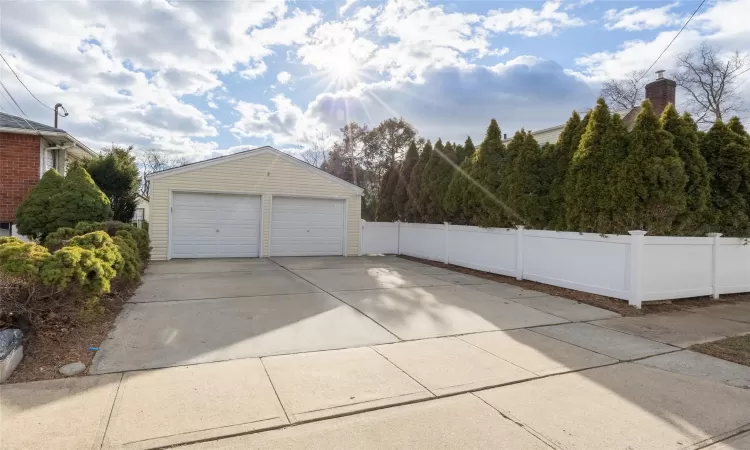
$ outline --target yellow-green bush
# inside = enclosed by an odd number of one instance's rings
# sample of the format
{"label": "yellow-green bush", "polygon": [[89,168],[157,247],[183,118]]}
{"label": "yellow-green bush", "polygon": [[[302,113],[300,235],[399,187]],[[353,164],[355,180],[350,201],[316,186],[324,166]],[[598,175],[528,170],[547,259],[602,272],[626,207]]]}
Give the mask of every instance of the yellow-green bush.
{"label": "yellow-green bush", "polygon": [[21,278],[29,278],[34,279],[39,276],[40,270],[44,262],[50,255],[49,251],[43,246],[28,242],[24,242],[14,237],[2,237],[0,240],[0,272],[9,276]]}
{"label": "yellow-green bush", "polygon": [[138,247],[136,241],[128,231],[122,230],[117,232],[112,239],[118,248],[123,260],[122,268],[118,270],[118,275],[124,279],[135,281],[139,280],[142,266],[138,253]]}

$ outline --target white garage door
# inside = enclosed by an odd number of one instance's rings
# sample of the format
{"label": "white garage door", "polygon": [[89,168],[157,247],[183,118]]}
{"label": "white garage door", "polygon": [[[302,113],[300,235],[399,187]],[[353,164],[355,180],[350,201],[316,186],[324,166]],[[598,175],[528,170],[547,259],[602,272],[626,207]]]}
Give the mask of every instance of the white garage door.
{"label": "white garage door", "polygon": [[247,257],[258,257],[261,215],[261,202],[259,196],[230,195],[221,194],[174,193],[171,216],[171,258]]}
{"label": "white garage door", "polygon": [[272,215],[270,252],[272,256],[307,256],[340,255],[344,253],[344,200],[273,197],[272,202]]}

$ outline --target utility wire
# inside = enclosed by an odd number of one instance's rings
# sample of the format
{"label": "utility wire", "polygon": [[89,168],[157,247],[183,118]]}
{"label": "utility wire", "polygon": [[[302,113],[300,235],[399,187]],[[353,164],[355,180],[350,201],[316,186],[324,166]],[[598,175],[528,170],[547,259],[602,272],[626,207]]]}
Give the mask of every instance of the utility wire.
{"label": "utility wire", "polygon": [[10,93],[7,88],[2,82],[2,80],[0,80],[0,87],[2,87],[8,97],[2,96],[11,104],[12,108],[15,103],[15,108],[19,111],[25,116],[26,114],[23,110]]}
{"label": "utility wire", "polygon": [[49,110],[54,111],[54,109],[45,104],[35,96],[31,90],[26,86],[3,55],[0,52],[0,57],[5,63],[19,82],[33,98],[43,106]]}
{"label": "utility wire", "polygon": [[670,42],[656,59],[641,75],[636,82],[640,82],[646,74],[648,74],[650,71],[675,41],[690,22],[703,5],[706,0],[702,0],[701,2],[682,27]]}
{"label": "utility wire", "polygon": [[[5,85],[4,85],[0,79],[0,85],[12,101],[11,106],[15,105],[21,112],[24,115],[21,117],[31,129],[35,131],[41,138],[48,142],[49,142],[41,133],[38,129],[31,124],[27,118],[27,116],[18,103],[14,98]],[[18,123],[22,128],[22,124],[18,120],[14,119]],[[5,96],[2,97],[5,98]]]}

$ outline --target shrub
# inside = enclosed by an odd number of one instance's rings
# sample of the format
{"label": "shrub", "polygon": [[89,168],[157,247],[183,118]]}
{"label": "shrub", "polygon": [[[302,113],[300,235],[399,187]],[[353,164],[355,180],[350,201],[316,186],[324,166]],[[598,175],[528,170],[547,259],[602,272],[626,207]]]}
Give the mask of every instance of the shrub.
{"label": "shrub", "polygon": [[64,179],[56,170],[52,169],[45,173],[35,187],[24,199],[18,207],[16,211],[16,224],[18,231],[21,235],[27,236],[33,239],[42,239],[49,231],[51,202],[51,198],[60,192]]}
{"label": "shrub", "polygon": [[150,239],[146,229],[139,228],[133,225],[115,221],[107,222],[80,222],[76,224],[75,228],[63,227],[48,235],[44,241],[44,245],[51,251],[59,249],[74,237],[97,231],[104,231],[111,237],[116,236],[119,231],[124,231],[130,234],[136,245],[136,253],[140,259],[141,263],[147,263],[150,258]]}
{"label": "shrub", "polygon": [[26,278],[35,279],[39,276],[40,270],[44,262],[50,255],[47,249],[40,245],[28,242],[24,242],[17,238],[13,237],[4,237],[0,239],[0,272],[6,275],[19,278]]}
{"label": "shrub", "polygon": [[109,200],[106,196],[96,185],[84,168],[75,166],[66,176],[59,192],[50,198],[50,208],[47,220],[47,233],[51,233],[62,227],[73,227],[78,223],[84,221],[100,222],[109,219],[112,214]]}
{"label": "shrub", "polygon": [[110,292],[111,281],[116,275],[115,269],[109,264],[97,256],[95,251],[73,246],[67,246],[57,251],[45,260],[41,272],[41,280],[44,284],[53,285],[61,289],[74,282],[81,287],[95,299],[99,294]]}
{"label": "shrub", "polygon": [[95,256],[103,261],[110,266],[118,273],[123,268],[124,262],[117,245],[109,235],[103,231],[96,231],[79,236],[74,237],[68,241],[66,246],[79,247],[93,252]]}
{"label": "shrub", "polygon": [[407,221],[414,222],[423,222],[422,206],[419,204],[423,173],[432,153],[432,143],[428,140],[423,148],[415,165],[412,171],[407,190],[408,194],[408,201],[406,211]]}
{"label": "shrub", "polygon": [[139,280],[142,266],[140,258],[138,254],[138,245],[130,232],[120,229],[112,239],[122,257],[123,263],[117,275],[122,278],[128,280],[135,281]]}
{"label": "shrub", "polygon": [[140,184],[140,174],[132,152],[132,147],[127,148],[114,146],[104,149],[105,154],[86,160],[82,164],[96,184],[110,200],[113,217],[117,220],[125,222],[131,221],[136,209],[138,188]]}

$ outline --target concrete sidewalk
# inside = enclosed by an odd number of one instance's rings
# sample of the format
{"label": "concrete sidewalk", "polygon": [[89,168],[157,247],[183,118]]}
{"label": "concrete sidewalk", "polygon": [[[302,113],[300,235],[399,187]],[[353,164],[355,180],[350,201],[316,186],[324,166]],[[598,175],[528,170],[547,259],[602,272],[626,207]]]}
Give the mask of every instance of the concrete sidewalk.
{"label": "concrete sidewalk", "polygon": [[[107,375],[0,386],[0,449],[38,448],[75,449],[88,448],[126,448],[145,449],[210,440],[194,448],[311,448],[318,444],[326,448],[456,448],[504,446],[508,448],[700,448],[743,432],[750,424],[750,368],[602,326],[576,323],[507,331],[495,331],[394,343],[376,346],[229,361]],[[695,317],[678,314],[659,320],[678,331],[685,329],[680,318],[692,323]],[[740,435],[716,448],[739,450],[747,439]],[[642,318],[624,319],[616,325],[636,333]]]}

